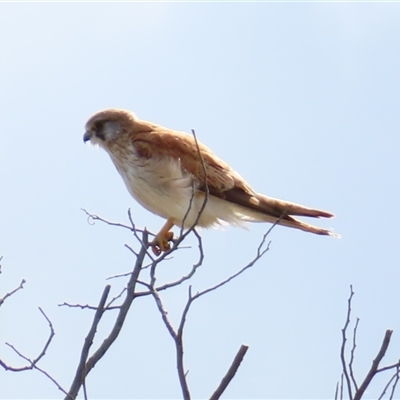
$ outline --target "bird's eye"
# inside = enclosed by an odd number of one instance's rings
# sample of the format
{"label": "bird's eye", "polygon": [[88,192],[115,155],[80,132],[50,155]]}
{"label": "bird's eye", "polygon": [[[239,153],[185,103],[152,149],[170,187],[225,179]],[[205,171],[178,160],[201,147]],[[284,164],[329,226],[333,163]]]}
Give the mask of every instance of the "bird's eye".
{"label": "bird's eye", "polygon": [[104,124],[104,121],[98,120],[93,123],[93,127],[95,131],[100,131],[102,128]]}

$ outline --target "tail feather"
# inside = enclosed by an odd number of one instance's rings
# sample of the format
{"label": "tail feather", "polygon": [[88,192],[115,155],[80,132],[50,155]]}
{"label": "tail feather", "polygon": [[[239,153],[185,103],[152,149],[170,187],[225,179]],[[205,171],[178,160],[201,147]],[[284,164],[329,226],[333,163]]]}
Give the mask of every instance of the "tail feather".
{"label": "tail feather", "polygon": [[309,208],[302,205],[273,198],[261,194],[257,194],[256,198],[259,202],[260,207],[265,209],[268,213],[272,208],[275,212],[275,213],[280,215],[285,214],[289,215],[304,216],[318,218],[324,217],[325,218],[330,218],[334,217],[334,214],[322,210]]}
{"label": "tail feather", "polygon": [[310,208],[294,203],[281,200],[256,193],[250,193],[238,188],[234,188],[224,192],[224,199],[241,207],[242,218],[248,221],[277,223],[277,224],[321,235],[341,237],[328,229],[316,227],[303,222],[292,216],[301,216],[317,218],[331,218],[335,215],[329,212],[317,209]]}
{"label": "tail feather", "polygon": [[330,236],[338,238],[340,238],[340,235],[335,233],[328,229],[321,228],[305,223],[304,222],[289,216],[289,218],[283,218],[279,220],[278,218],[277,223],[278,224],[284,226],[289,227],[316,234],[321,235]]}
{"label": "tail feather", "polygon": [[[273,208],[275,212],[275,216],[280,215],[275,221],[277,224],[293,228],[320,235],[324,235],[336,237],[340,237],[341,236],[327,229],[317,227],[306,223],[293,217],[293,215],[298,216],[303,216],[317,218],[331,218],[335,216],[331,213],[323,210],[309,208],[301,205],[272,198],[266,196],[261,194],[257,194],[257,199],[260,204],[260,208],[265,208],[264,212]],[[268,220],[272,222],[269,215]]]}

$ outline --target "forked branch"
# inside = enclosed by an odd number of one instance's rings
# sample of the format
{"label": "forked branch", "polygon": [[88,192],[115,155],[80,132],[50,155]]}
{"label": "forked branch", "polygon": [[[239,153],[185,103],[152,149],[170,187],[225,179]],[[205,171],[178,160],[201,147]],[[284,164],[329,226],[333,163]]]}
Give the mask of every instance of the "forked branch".
{"label": "forked branch", "polygon": [[[399,378],[400,361],[394,364],[385,367],[379,368],[379,366],[385,355],[389,347],[393,331],[391,330],[386,330],[381,346],[375,358],[372,363],[371,367],[360,386],[356,380],[353,368],[353,363],[355,358],[356,338],[359,319],[357,318],[353,331],[353,343],[351,351],[350,361],[347,365],[346,354],[347,330],[351,321],[352,301],[354,294],[352,286],[350,286],[350,295],[348,299],[347,314],[345,324],[342,330],[342,343],[340,352],[340,356],[343,370],[341,379],[340,392],[340,399],[343,399],[343,377],[346,384],[349,397],[350,400],[360,400],[373,380],[376,375],[382,372],[395,369],[396,370],[394,374],[389,380],[385,386],[379,399],[381,399],[392,384],[390,399],[393,398]],[[336,387],[335,399],[338,399],[339,389],[339,382]]]}

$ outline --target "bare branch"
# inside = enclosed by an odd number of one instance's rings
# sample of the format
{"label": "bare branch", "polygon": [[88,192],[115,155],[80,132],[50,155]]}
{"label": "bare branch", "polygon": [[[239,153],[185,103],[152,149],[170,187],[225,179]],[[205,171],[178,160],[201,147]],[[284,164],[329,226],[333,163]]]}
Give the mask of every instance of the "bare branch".
{"label": "bare branch", "polygon": [[118,223],[114,223],[106,220],[94,214],[89,213],[86,209],[82,208],[81,209],[87,216],[88,217],[87,220],[90,225],[94,225],[95,223],[95,221],[99,221],[107,224],[107,225],[124,228],[125,229],[127,229],[133,232],[134,230],[134,228],[130,226],[128,226],[124,224]]}
{"label": "bare branch", "polygon": [[[204,258],[204,252],[201,237],[195,229],[193,229],[193,232],[198,239],[199,257],[198,261],[193,265],[191,270],[188,274],[183,276],[175,281],[164,284],[157,287],[154,289],[158,292],[177,286],[190,279],[196,272],[198,268],[202,265]],[[144,296],[151,294],[151,290],[146,292],[137,292],[136,295],[137,297]],[[158,258],[152,266],[153,268],[160,262],[161,258]],[[155,269],[152,269],[151,275],[154,276],[155,272]]]}
{"label": "bare branch", "polygon": [[[127,244],[123,245],[130,250],[137,258],[138,254],[132,247]],[[124,276],[131,274],[129,273]],[[109,277],[108,279],[110,279]]]}
{"label": "bare branch", "polygon": [[221,396],[235,375],[248,349],[248,345],[241,345],[241,346],[236,355],[229,369],[216,390],[209,399],[211,400],[218,400]]}
{"label": "bare branch", "polygon": [[341,376],[341,380],[340,395],[340,400],[343,400],[344,386],[344,375],[342,372]]}
{"label": "bare branch", "polygon": [[110,301],[105,308],[108,310],[115,309],[119,309],[120,307],[121,306],[116,306],[112,307],[111,305],[117,300],[122,297],[122,295],[126,292],[127,288],[125,286],[120,293],[120,294],[111,299]]}
{"label": "bare branch", "polygon": [[359,318],[357,318],[356,321],[353,332],[353,345],[351,351],[351,356],[349,364],[349,373],[354,386],[356,391],[358,390],[358,386],[354,376],[353,366],[356,344],[357,330],[359,322]]}
{"label": "bare branch", "polygon": [[400,366],[400,361],[396,363],[385,367],[380,368],[375,372],[380,373],[381,373],[381,372],[395,368],[399,368]]}
{"label": "bare branch", "polygon": [[[151,234],[152,236],[156,236],[146,229],[142,230],[138,230],[132,218],[131,211],[132,210],[128,209],[128,217],[135,237],[138,241],[140,243],[141,247],[146,249],[146,254],[154,263],[154,259],[152,253],[148,251],[150,245],[148,241],[148,235]],[[131,249],[128,245],[124,245],[128,248],[137,256],[139,255]],[[141,238],[138,234],[139,231],[142,235],[142,237]]]}
{"label": "bare branch", "polygon": [[86,381],[84,380],[82,385],[84,394],[84,400],[88,400],[87,389],[86,385]]}
{"label": "bare branch", "polygon": [[394,376],[395,378],[392,388],[390,398],[389,396],[389,400],[392,400],[396,390],[397,385],[400,379],[400,367],[398,366],[396,370],[396,372]]}
{"label": "bare branch", "polygon": [[[125,292],[125,298],[119,309],[119,311],[110,333],[103,342],[83,366],[80,364],[77,371],[76,376],[69,392],[69,396],[74,399],[75,399],[84,380],[91,370],[107,351],[119,335],[128,312],[133,301],[136,296],[135,291],[136,283],[142,267],[144,259],[147,253],[147,248],[142,246],[137,258]],[[147,243],[148,233],[145,229],[142,233],[143,237],[143,242]],[[99,305],[99,312],[103,313],[104,309],[100,309],[104,306],[106,300],[104,297],[104,302]],[[81,360],[88,356],[83,353],[83,348]]]}
{"label": "bare branch", "polygon": [[8,368],[12,371],[17,372],[34,369],[37,370],[43,374],[55,384],[60,391],[67,395],[67,393],[55,379],[48,373],[37,365],[37,360],[31,360],[18,351],[14,346],[7,343],[6,343],[9,347],[13,349],[17,355],[26,361],[31,365],[25,367],[16,369],[17,368]]}
{"label": "bare branch", "polygon": [[[3,298],[0,298],[0,306],[2,305],[7,298],[11,296],[18,291],[22,289],[23,289],[23,285],[26,283],[25,279],[22,279],[20,285],[16,288],[10,292],[6,294]],[[0,260],[1,262],[1,258],[2,258],[1,256]]]}
{"label": "bare branch", "polygon": [[209,194],[208,181],[207,176],[207,172],[202,154],[200,148],[194,128],[191,131],[194,139],[199,159],[202,167],[202,171],[204,175],[204,186],[205,194],[203,202],[196,219],[190,229],[183,235],[184,225],[187,217],[191,209],[195,193],[195,184],[193,181],[192,188],[192,193],[188,209],[183,219],[180,233],[179,242],[173,247],[177,247],[182,240],[192,231],[194,230],[198,223],[203,213],[207,203]]}
{"label": "bare branch", "polygon": [[107,285],[104,290],[95,314],[93,320],[92,325],[86,338],[81,352],[81,356],[73,382],[67,396],[66,400],[69,398],[75,399],[78,393],[80,388],[84,382],[87,374],[86,366],[87,360],[89,353],[90,348],[93,343],[93,340],[97,330],[98,325],[103,315],[104,311],[104,307],[111,287]]}
{"label": "bare branch", "polygon": [[387,383],[384,388],[381,394],[378,399],[378,400],[382,400],[388,389],[393,382],[390,399],[393,397],[395,388],[397,384],[397,382],[399,378],[399,368],[397,368],[395,373]]}
{"label": "bare branch", "polygon": [[177,331],[176,342],[176,348],[177,364],[178,374],[183,393],[184,399],[190,399],[190,395],[185,374],[183,362],[183,333],[187,315],[194,300],[212,291],[213,291],[226,284],[241,274],[246,270],[254,265],[269,249],[269,242],[266,248],[263,248],[267,236],[271,230],[276,224],[274,224],[263,237],[262,241],[258,247],[256,257],[239,271],[223,281],[212,287],[192,295],[191,286],[189,286],[189,291],[188,300],[183,310],[180,323]]}
{"label": "bare branch", "polygon": [[87,305],[77,304],[72,304],[66,302],[58,304],[59,307],[65,307],[85,309],[96,310],[98,309],[98,306],[93,306],[86,304]]}
{"label": "bare branch", "polygon": [[353,399],[352,393],[352,389],[350,377],[345,358],[345,351],[347,338],[346,335],[346,331],[350,322],[351,308],[351,304],[354,293],[352,285],[350,285],[350,295],[348,299],[347,315],[345,324],[342,330],[342,343],[341,348],[340,355],[342,366],[343,374],[346,381],[349,397],[349,399]]}
{"label": "bare branch", "polygon": [[[209,292],[213,291],[226,284],[241,274],[246,270],[254,265],[269,249],[269,243],[264,249],[266,238],[271,230],[276,225],[274,223],[264,236],[258,247],[256,255],[248,264],[239,271],[223,281],[216,285],[201,292],[196,293],[193,297],[190,285],[189,290],[188,300],[183,310],[179,326],[176,332],[176,334],[166,317],[166,313],[163,307],[160,305],[159,296],[157,292],[157,304],[161,313],[164,323],[172,336],[175,340],[176,354],[178,375],[181,386],[183,397],[186,400],[190,399],[190,394],[186,378],[186,375],[184,367],[183,354],[183,333],[187,315],[194,300]],[[199,241],[199,245],[201,256],[198,265],[195,265],[191,272],[193,274],[196,270],[197,266],[201,264],[203,258],[202,253],[201,241]],[[155,269],[153,273],[152,283],[149,288],[155,283]],[[182,279],[177,282],[182,283],[184,279]],[[153,295],[157,291],[153,290]],[[225,388],[223,388],[222,393]]]}
{"label": "bare branch", "polygon": [[184,369],[183,356],[183,327],[186,316],[190,306],[191,298],[191,292],[189,286],[189,299],[187,303],[184,311],[182,315],[181,322],[178,331],[176,332],[168,318],[168,314],[163,305],[161,298],[158,293],[151,284],[141,283],[148,287],[152,294],[154,298],[159,311],[162,317],[163,322],[175,343],[176,357],[178,376],[180,383],[184,400],[190,400],[191,396],[186,378],[186,374]]}
{"label": "bare branch", "polygon": [[189,400],[191,398],[187,381],[186,376],[184,365],[184,360],[183,356],[184,352],[183,343],[183,331],[186,320],[186,318],[193,300],[193,298],[191,290],[191,286],[189,286],[188,291],[188,300],[186,304],[182,313],[181,320],[177,331],[176,344],[176,355],[177,367],[178,375],[182,390],[183,396],[185,400]]}
{"label": "bare branch", "polygon": [[390,343],[391,336],[393,331],[391,330],[386,330],[384,338],[381,347],[376,357],[373,361],[371,368],[363,382],[360,387],[355,394],[353,400],[360,400],[373,378],[377,372],[379,365],[385,354]]}
{"label": "bare branch", "polygon": [[163,305],[162,300],[157,291],[151,285],[147,285],[147,286],[151,292],[154,298],[159,311],[162,317],[162,319],[168,331],[174,340],[175,342],[177,338],[177,335],[173,327],[171,322],[169,321],[168,314]]}
{"label": "bare branch", "polygon": [[10,343],[6,343],[17,355],[29,363],[30,364],[22,367],[12,367],[7,365],[0,359],[0,364],[5,370],[9,370],[14,372],[18,372],[30,370],[34,369],[37,370],[43,374],[55,384],[59,390],[66,394],[68,394],[55,379],[48,373],[37,365],[39,361],[43,358],[50,345],[55,333],[52,323],[43,310],[39,306],[39,310],[48,323],[50,329],[50,333],[48,338],[43,348],[37,357],[32,360],[25,356],[12,345]]}
{"label": "bare branch", "polygon": [[[148,249],[149,245],[147,240],[148,234],[155,236],[154,234],[150,232],[145,229],[143,230],[137,229],[132,219],[131,212],[128,208],[128,216],[131,226],[126,225],[124,224],[111,222],[100,217],[94,214],[89,213],[86,209],[80,208],[87,216],[88,223],[91,225],[95,225],[95,221],[99,221],[107,224],[108,225],[122,228],[127,229],[132,232],[142,247]],[[132,251],[136,256],[138,255],[129,245],[125,245],[128,249]],[[142,238],[138,235],[138,231],[147,239],[145,243]],[[151,253],[146,252],[150,259],[154,261],[154,259]]]}
{"label": "bare branch", "polygon": [[6,343],[9,347],[13,349],[20,357],[28,361],[30,364],[29,366],[19,367],[17,368],[6,365],[1,359],[0,364],[6,370],[17,372],[28,370],[36,368],[36,364],[40,361],[45,354],[55,334],[53,326],[50,320],[41,308],[39,306],[39,310],[43,316],[46,320],[49,326],[50,332],[49,336],[41,351],[35,359],[31,360],[22,355],[12,344]]}
{"label": "bare branch", "polygon": [[223,286],[234,279],[240,275],[248,269],[255,265],[256,262],[270,249],[270,241],[264,249],[263,247],[267,237],[271,230],[276,224],[275,224],[264,234],[259,246],[258,247],[256,256],[245,266],[240,270],[226,279],[210,288],[204,290],[200,292],[193,296],[193,300],[194,300],[205,294],[215,290]]}

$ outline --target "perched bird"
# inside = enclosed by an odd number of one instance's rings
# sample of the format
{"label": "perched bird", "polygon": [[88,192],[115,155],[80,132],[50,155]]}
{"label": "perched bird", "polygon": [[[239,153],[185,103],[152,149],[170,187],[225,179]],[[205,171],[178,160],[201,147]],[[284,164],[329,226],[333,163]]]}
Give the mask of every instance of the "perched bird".
{"label": "perched bird", "polygon": [[[185,228],[190,228],[195,224],[202,227],[210,227],[221,224],[242,225],[246,222],[269,222],[321,235],[339,236],[329,230],[313,226],[298,220],[293,216],[323,217],[330,218],[334,215],[328,212],[269,197],[254,191],[244,179],[226,163],[217,157],[208,147],[196,141],[193,135],[172,130],[156,124],[138,119],[134,113],[123,109],[106,109],[93,115],[86,124],[83,140],[99,146],[107,152],[121,176],[129,192],[143,207],[167,220],[165,224],[152,242],[152,249],[156,255],[169,250],[173,235],[171,228],[175,225]],[[203,212],[199,215],[206,198]]]}

